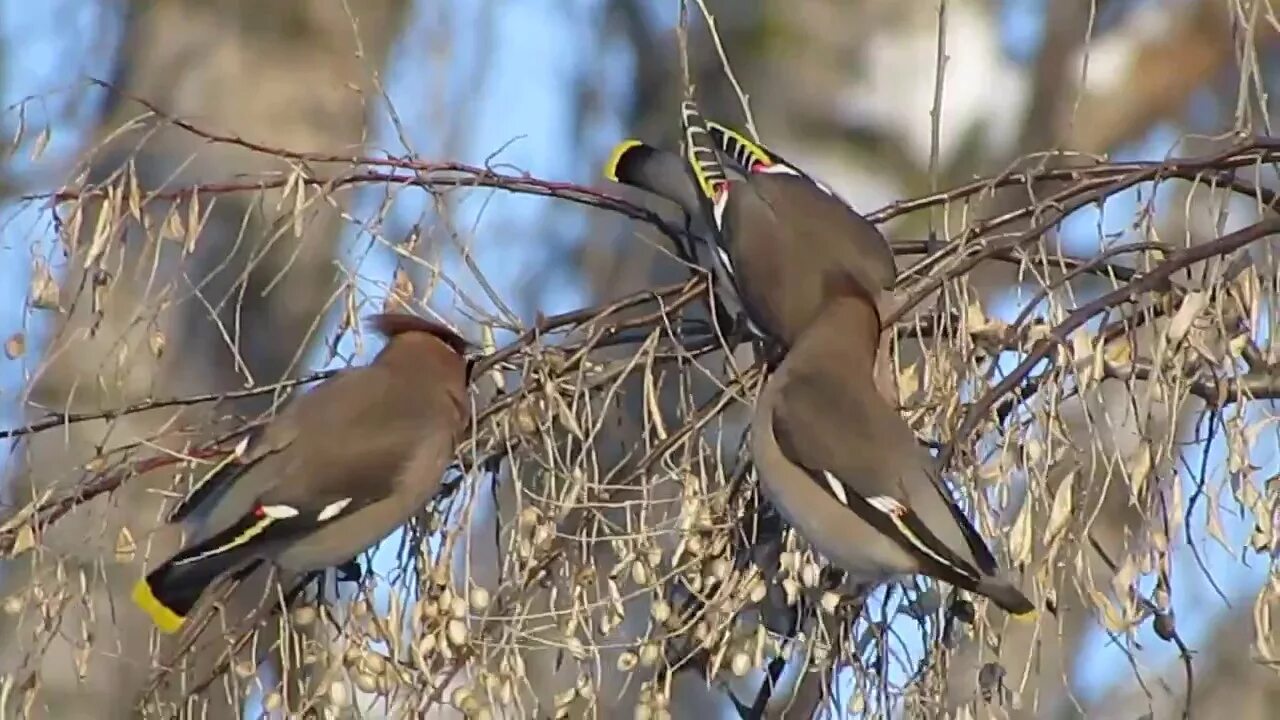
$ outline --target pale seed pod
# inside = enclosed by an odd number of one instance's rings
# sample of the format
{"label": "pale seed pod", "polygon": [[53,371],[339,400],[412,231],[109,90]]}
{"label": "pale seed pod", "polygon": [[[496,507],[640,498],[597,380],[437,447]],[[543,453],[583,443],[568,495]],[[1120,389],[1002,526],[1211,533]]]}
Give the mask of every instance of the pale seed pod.
{"label": "pale seed pod", "polygon": [[329,684],[328,693],[329,699],[332,705],[337,708],[344,708],[350,705],[351,699],[350,692],[345,682],[341,680],[335,680]]}
{"label": "pale seed pod", "polygon": [[307,605],[297,608],[293,613],[293,623],[300,627],[305,627],[311,624],[316,619],[317,615],[316,609],[312,606]]}
{"label": "pale seed pod", "polygon": [[366,673],[355,673],[355,685],[360,691],[368,693],[374,693],[378,689],[376,680],[373,675]]}
{"label": "pale seed pod", "polygon": [[625,651],[619,655],[617,662],[617,669],[622,672],[628,672],[634,669],[637,665],[639,661],[639,656],[630,651]]}
{"label": "pale seed pod", "polygon": [[417,649],[420,657],[425,660],[430,658],[437,645],[437,639],[435,633],[428,633],[423,635],[419,641]]}
{"label": "pale seed pod", "polygon": [[804,586],[810,588],[817,587],[820,581],[821,572],[819,566],[814,562],[805,563],[801,571],[801,579]]}
{"label": "pale seed pod", "polygon": [[639,653],[640,664],[644,667],[653,667],[658,661],[660,657],[660,648],[656,642],[651,641],[643,644]]}
{"label": "pale seed pod", "polygon": [[649,579],[649,574],[647,569],[642,561],[637,560],[632,563],[631,570],[632,581],[641,586],[647,586]]}
{"label": "pale seed pod", "polygon": [[460,647],[466,644],[469,633],[466,623],[458,619],[453,619],[449,621],[447,628],[447,635],[450,642],[453,646]]}
{"label": "pale seed pod", "polygon": [[458,686],[451,694],[449,702],[451,706],[461,710],[471,697],[471,692],[469,688],[464,686]]}
{"label": "pale seed pod", "polygon": [[666,622],[671,616],[671,608],[669,603],[664,600],[660,599],[652,602],[650,613],[654,621],[660,624]]}
{"label": "pale seed pod", "polygon": [[454,619],[463,619],[467,616],[468,610],[468,604],[466,599],[460,596],[454,596],[450,605],[450,613]]}
{"label": "pale seed pod", "polygon": [[6,614],[15,615],[21,612],[24,605],[24,601],[20,594],[15,593],[6,597],[3,602],[3,610]]}

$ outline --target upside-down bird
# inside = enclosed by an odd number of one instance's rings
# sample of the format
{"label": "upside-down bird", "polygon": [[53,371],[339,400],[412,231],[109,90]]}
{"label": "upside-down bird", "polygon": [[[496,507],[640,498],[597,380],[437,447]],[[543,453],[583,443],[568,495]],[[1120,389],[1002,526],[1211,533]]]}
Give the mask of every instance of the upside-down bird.
{"label": "upside-down bird", "polygon": [[407,314],[393,313],[369,316],[368,325],[387,339],[386,345],[369,365],[345,370],[289,402],[275,418],[239,444],[167,519],[187,531],[184,547],[134,585],[133,599],[165,634],[177,632],[205,589],[223,574],[242,571],[265,560],[290,573],[304,573],[346,563],[406,522],[437,494],[469,415],[466,389],[469,373],[466,341],[443,325]]}
{"label": "upside-down bird", "polygon": [[750,450],[766,496],[793,528],[836,565],[860,580],[885,580],[901,574],[922,573],[988,597],[1016,616],[1035,611],[1033,604],[1002,574],[988,546],[942,485],[935,459],[916,440],[909,426],[875,385],[882,308],[897,270],[891,249],[879,231],[825,185],[765,147],[724,126],[704,121],[692,99],[683,103],[684,157],[631,140],[620,144],[605,172],[614,179],[657,193],[709,218],[719,250],[720,273],[730,278],[756,331],[786,350],[757,403],[751,424]]}
{"label": "upside-down bird", "polygon": [[777,153],[723,125],[705,121],[691,100],[682,105],[684,157],[635,140],[625,140],[614,149],[604,171],[610,180],[638,187],[677,203],[687,214],[704,216],[713,231],[715,246],[715,271],[722,285],[732,285],[756,334],[788,348],[823,306],[822,285],[825,274],[834,267],[853,277],[872,292],[877,304],[891,292],[897,268],[890,246],[879,230],[824,184],[786,161]]}

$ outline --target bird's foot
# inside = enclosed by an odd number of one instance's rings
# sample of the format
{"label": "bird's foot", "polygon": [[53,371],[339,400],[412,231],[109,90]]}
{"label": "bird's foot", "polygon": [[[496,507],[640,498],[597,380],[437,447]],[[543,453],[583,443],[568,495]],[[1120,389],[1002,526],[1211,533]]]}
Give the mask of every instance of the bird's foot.
{"label": "bird's foot", "polygon": [[357,583],[363,578],[363,571],[358,561],[353,559],[343,564],[335,567],[336,581],[340,583],[347,582]]}

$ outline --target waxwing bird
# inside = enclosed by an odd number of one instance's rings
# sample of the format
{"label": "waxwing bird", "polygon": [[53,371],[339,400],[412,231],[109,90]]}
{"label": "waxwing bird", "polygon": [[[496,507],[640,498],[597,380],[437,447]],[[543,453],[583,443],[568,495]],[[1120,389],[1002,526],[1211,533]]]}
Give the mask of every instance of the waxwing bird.
{"label": "waxwing bird", "polygon": [[203,592],[215,579],[267,560],[288,572],[303,573],[343,564],[392,533],[435,496],[469,417],[466,389],[469,373],[466,341],[442,325],[407,314],[392,313],[370,316],[368,324],[388,341],[369,365],[345,370],[293,400],[256,434],[248,436],[168,518],[184,526],[186,541],[181,550],[134,585],[133,598],[164,633],[177,632]]}
{"label": "waxwing bird", "polygon": [[[882,233],[830,189],[770,151],[721,125],[708,126],[691,99],[681,105],[686,160],[695,178],[703,206],[710,215],[720,245],[742,302],[756,326],[785,347],[791,347],[825,305],[825,289],[833,273],[850,277],[878,307],[897,278],[893,253]],[[722,162],[726,155],[734,162]]]}
{"label": "waxwing bird", "polygon": [[[680,155],[654,147],[636,139],[628,139],[619,143],[612,151],[603,169],[604,177],[613,182],[636,187],[675,203],[683,213],[686,232],[704,241],[683,249],[701,267],[711,269],[716,296],[730,314],[737,316],[747,316],[738,297],[731,270],[723,249],[712,238],[716,237],[709,225],[710,217],[704,211],[701,195],[692,171]],[[764,338],[756,327],[749,327],[755,335]]]}
{"label": "waxwing bird", "polygon": [[714,270],[722,286],[732,286],[756,334],[789,346],[822,306],[825,275],[833,269],[849,274],[877,299],[890,292],[897,273],[894,256],[882,233],[824,184],[789,163],[778,154],[721,124],[705,122],[692,99],[683,103],[684,157],[631,139],[617,145],[604,172],[609,179],[638,187],[677,203],[688,215],[703,215],[715,239]]}
{"label": "waxwing bird", "polygon": [[764,492],[783,517],[820,552],[852,576],[883,580],[899,575],[920,573],[985,596],[1010,613],[1023,616],[1036,608],[1000,571],[986,543],[940,483],[934,458],[921,446],[897,411],[875,389],[871,380],[880,324],[873,304],[852,285],[842,293],[831,292],[829,302],[792,347],[761,393],[752,418],[750,448]]}

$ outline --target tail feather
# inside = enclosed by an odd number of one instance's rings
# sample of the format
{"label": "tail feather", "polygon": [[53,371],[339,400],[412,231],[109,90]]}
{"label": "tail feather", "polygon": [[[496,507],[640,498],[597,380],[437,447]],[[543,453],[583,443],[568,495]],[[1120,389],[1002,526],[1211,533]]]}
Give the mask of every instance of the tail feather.
{"label": "tail feather", "polygon": [[[238,548],[227,552],[208,556],[187,564],[176,564],[171,560],[164,563],[134,585],[131,595],[133,602],[149,616],[160,631],[166,634],[173,634],[180,630],[190,612],[207,588],[219,577],[243,563],[251,557],[252,552]],[[236,579],[241,578],[257,566],[260,561],[256,561],[236,572]]]}
{"label": "tail feather", "polygon": [[973,590],[977,593],[985,596],[1001,608],[1015,617],[1021,619],[1034,619],[1037,614],[1037,606],[1010,582],[1000,577],[989,577],[983,579]]}
{"label": "tail feather", "polygon": [[705,120],[705,126],[716,144],[745,171],[750,171],[757,165],[787,164],[781,157],[762,145],[753,141],[740,132],[715,121]]}
{"label": "tail feather", "polygon": [[683,131],[685,159],[697,183],[706,202],[713,202],[718,194],[718,188],[726,183],[728,178],[721,163],[719,150],[694,100],[686,99],[681,106],[681,122]]}

